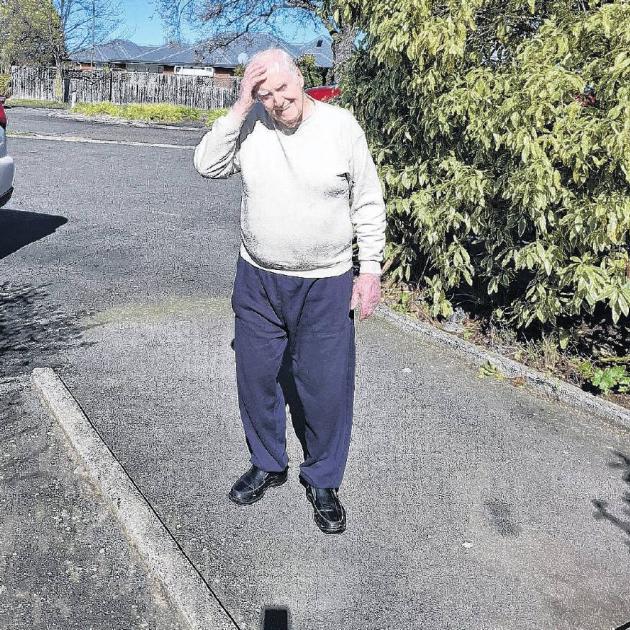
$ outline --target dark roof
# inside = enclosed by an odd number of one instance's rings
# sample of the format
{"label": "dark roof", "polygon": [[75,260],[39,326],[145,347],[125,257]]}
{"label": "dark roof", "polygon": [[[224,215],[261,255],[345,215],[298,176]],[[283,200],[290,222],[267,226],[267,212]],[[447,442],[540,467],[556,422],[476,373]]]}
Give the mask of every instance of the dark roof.
{"label": "dark roof", "polygon": [[[94,61],[103,63],[117,61],[122,61],[136,57],[152,47],[139,45],[127,40],[117,39],[110,42],[103,44],[94,47]],[[70,60],[77,61],[88,62],[92,61],[92,47],[69,54]]]}
{"label": "dark roof", "polygon": [[143,52],[128,59],[128,61],[132,61],[140,63],[155,63],[164,64],[166,59],[181,50],[183,46],[172,43],[156,47],[157,46],[149,47]]}
{"label": "dark roof", "polygon": [[332,67],[333,55],[331,41],[330,37],[323,36],[304,44],[300,44],[300,55],[311,54],[315,57],[316,65],[322,68],[328,68]]}
{"label": "dark roof", "polygon": [[[139,46],[127,40],[115,40],[94,48],[94,61],[102,63],[119,62],[170,65],[199,65],[232,68],[242,63],[246,63],[256,52],[272,47],[280,47],[296,58],[304,54],[314,54],[318,66],[325,68],[332,67],[332,58],[331,39],[325,37],[319,38],[323,45],[317,47],[318,40],[302,44],[292,44],[266,33],[249,33],[240,36],[225,45],[226,39],[216,38],[190,46],[186,45],[170,44],[159,46]],[[89,62],[92,58],[92,48],[70,54],[70,59],[77,62]]]}

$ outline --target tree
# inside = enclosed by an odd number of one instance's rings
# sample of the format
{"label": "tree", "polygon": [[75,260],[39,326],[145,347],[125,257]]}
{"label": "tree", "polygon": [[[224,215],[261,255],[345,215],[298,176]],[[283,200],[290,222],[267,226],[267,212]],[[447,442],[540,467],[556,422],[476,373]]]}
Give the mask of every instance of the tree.
{"label": "tree", "polygon": [[0,0],[0,48],[6,63],[37,64],[53,63],[59,70],[70,52],[99,44],[109,39],[120,24],[121,5],[117,0]]}
{"label": "tree", "polygon": [[340,80],[342,67],[349,59],[353,51],[357,32],[356,28],[334,12],[333,2],[314,0],[153,0],[157,10],[164,24],[167,34],[181,31],[181,25],[184,20],[205,34],[209,39],[204,51],[209,52],[226,45],[253,32],[269,31],[280,37],[284,29],[290,26],[295,28],[312,27],[325,28],[332,39],[333,67],[328,78],[331,83]]}
{"label": "tree", "polygon": [[341,77],[343,66],[350,58],[354,49],[357,30],[353,24],[344,20],[341,14],[335,10],[335,2],[315,0],[200,0],[200,10],[198,14],[202,22],[211,26],[215,33],[233,33],[237,37],[246,33],[264,29],[270,30],[278,35],[289,25],[299,29],[307,26],[326,29],[332,41],[333,64],[328,81],[337,83]]}
{"label": "tree", "polygon": [[346,22],[353,23],[366,34],[343,85],[343,98],[366,129],[385,187],[388,210],[387,264],[394,278],[422,282],[431,298],[435,315],[449,316],[454,299],[468,299],[520,327],[571,322],[572,318],[604,314],[614,323],[627,322],[630,309],[630,50],[630,6],[622,0],[607,2],[537,1],[458,0],[440,3],[427,0],[403,0],[395,5],[386,0],[339,0],[337,8]]}
{"label": "tree", "polygon": [[198,0],[150,0],[164,27],[165,39],[170,43],[182,43],[182,28],[185,23],[192,24],[196,23],[196,12],[198,8]]}
{"label": "tree", "polygon": [[23,64],[48,65],[54,62],[56,50],[63,46],[63,37],[59,15],[55,11],[52,0],[0,0],[0,62],[4,67]]}
{"label": "tree", "polygon": [[60,17],[64,38],[64,49],[59,51],[57,59],[57,66],[70,53],[100,44],[113,38],[113,34],[120,26],[122,9],[119,0],[53,0],[54,8]]}

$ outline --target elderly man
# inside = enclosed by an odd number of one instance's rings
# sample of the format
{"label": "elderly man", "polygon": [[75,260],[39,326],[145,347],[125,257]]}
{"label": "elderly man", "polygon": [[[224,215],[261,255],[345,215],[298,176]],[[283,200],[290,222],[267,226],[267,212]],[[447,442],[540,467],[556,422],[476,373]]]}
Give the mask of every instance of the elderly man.
{"label": "elderly man", "polygon": [[[300,465],[300,480],[313,507],[315,522],[324,533],[342,533],[346,525],[346,514],[338,495],[348,455],[351,430],[355,372],[354,307],[360,304],[360,319],[370,316],[380,300],[380,267],[385,239],[385,212],[381,186],[362,130],[350,111],[313,100],[303,91],[304,79],[291,57],[277,48],[255,54],[245,71],[238,100],[224,117],[217,120],[195,150],[194,165],[200,174],[211,179],[242,173],[241,243],[232,297],[235,325],[234,344],[239,405],[252,466],[234,483],[228,498],[244,506],[261,499],[268,487],[281,485],[287,478],[285,399],[277,377],[286,351],[290,354],[291,369],[305,419],[306,460]],[[360,272],[353,286],[352,259],[353,227],[358,241]]]}

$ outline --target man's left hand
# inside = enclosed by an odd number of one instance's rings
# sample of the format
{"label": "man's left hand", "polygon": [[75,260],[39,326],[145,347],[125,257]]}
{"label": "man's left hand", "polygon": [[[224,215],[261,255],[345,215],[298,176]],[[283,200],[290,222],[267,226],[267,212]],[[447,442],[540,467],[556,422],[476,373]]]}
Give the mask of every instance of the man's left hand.
{"label": "man's left hand", "polygon": [[381,297],[381,288],[380,275],[368,273],[360,273],[354,284],[350,306],[350,310],[354,309],[360,303],[360,320],[365,319],[371,315],[379,304]]}

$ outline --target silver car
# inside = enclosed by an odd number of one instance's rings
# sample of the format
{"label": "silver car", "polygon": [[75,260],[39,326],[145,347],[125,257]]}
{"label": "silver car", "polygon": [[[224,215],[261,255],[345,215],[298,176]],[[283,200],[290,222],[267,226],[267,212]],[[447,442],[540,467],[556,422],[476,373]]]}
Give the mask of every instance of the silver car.
{"label": "silver car", "polygon": [[0,100],[0,208],[9,202],[13,192],[13,185],[15,168],[13,159],[8,155],[6,135],[7,119],[5,110]]}

